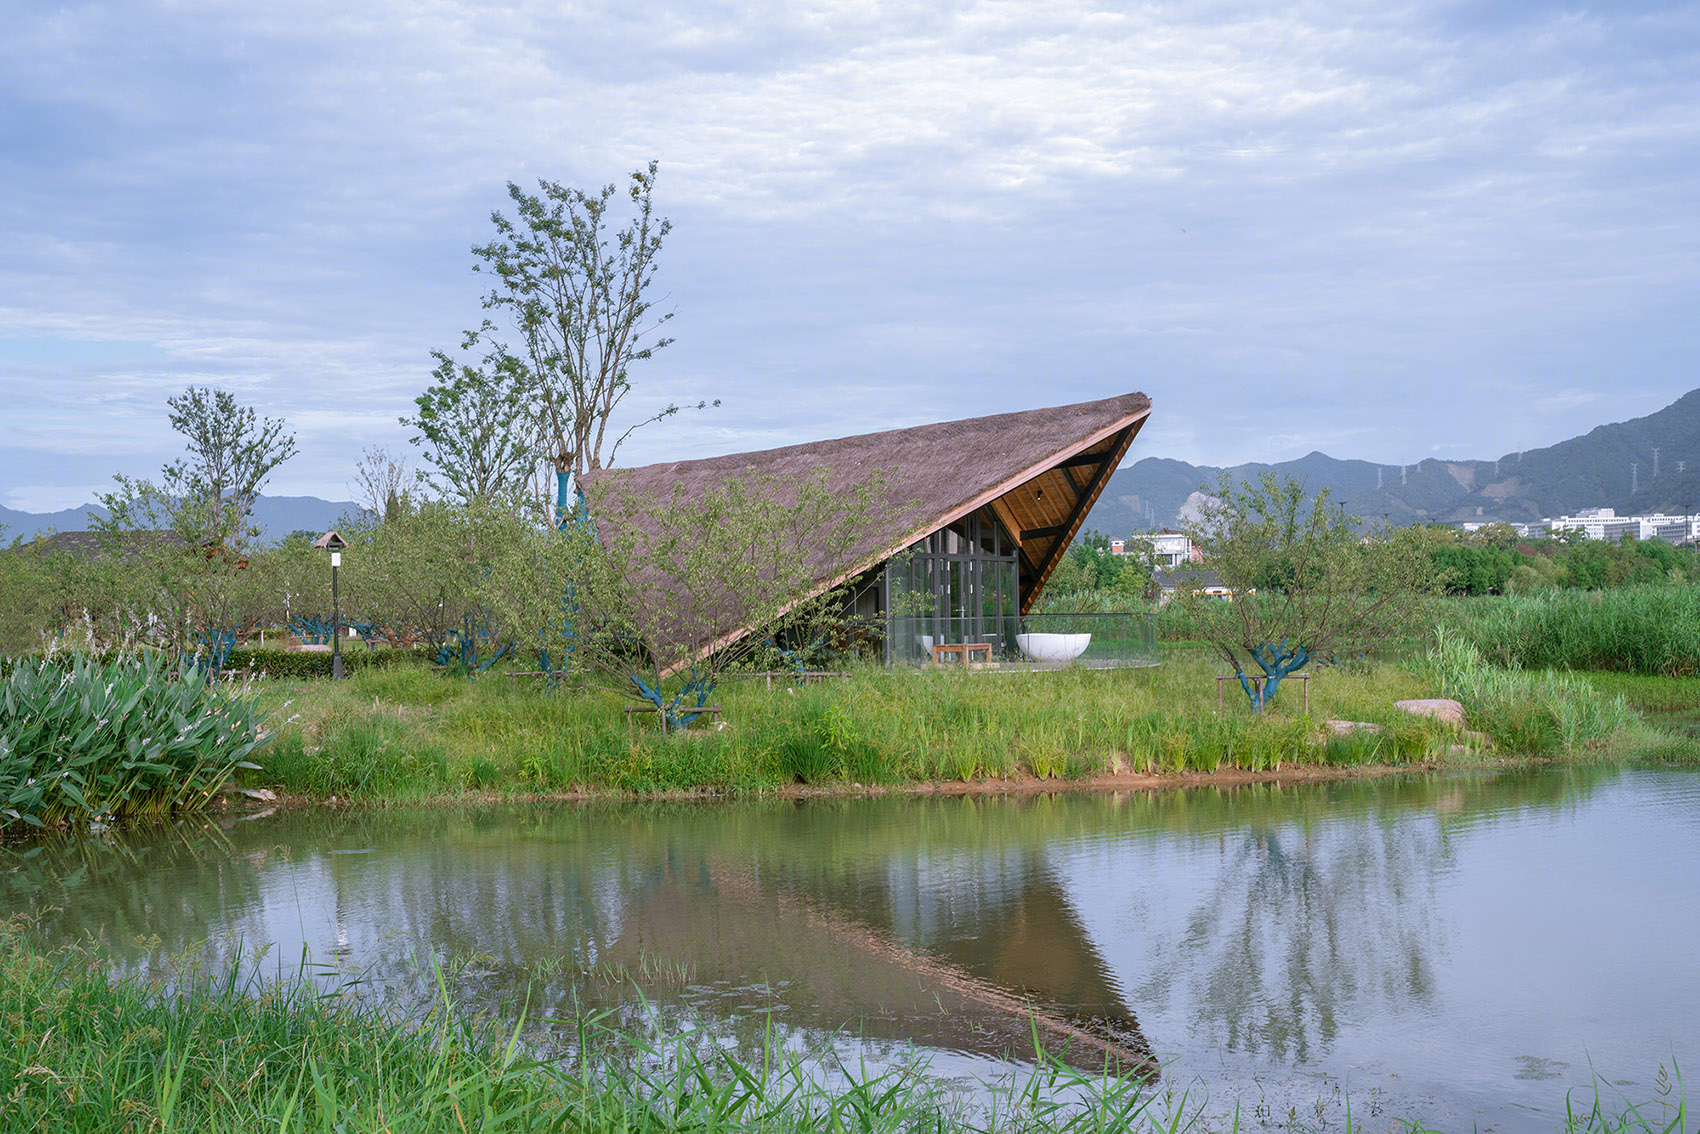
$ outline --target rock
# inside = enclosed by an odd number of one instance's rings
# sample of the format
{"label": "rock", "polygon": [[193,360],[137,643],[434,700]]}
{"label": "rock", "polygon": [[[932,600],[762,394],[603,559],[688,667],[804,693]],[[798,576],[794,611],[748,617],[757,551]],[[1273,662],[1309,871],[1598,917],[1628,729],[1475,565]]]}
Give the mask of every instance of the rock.
{"label": "rock", "polygon": [[1385,731],[1382,726],[1369,722],[1337,720],[1330,719],[1323,722],[1323,727],[1330,735],[1338,737],[1349,736],[1362,732],[1373,733],[1381,733]]}
{"label": "rock", "polygon": [[1461,728],[1465,723],[1465,717],[1462,705],[1455,700],[1440,698],[1430,699],[1402,700],[1394,703],[1395,708],[1413,715],[1437,718],[1450,725]]}
{"label": "rock", "polygon": [[276,802],[277,797],[271,790],[262,788],[238,788],[240,794],[246,797],[260,802],[271,803]]}

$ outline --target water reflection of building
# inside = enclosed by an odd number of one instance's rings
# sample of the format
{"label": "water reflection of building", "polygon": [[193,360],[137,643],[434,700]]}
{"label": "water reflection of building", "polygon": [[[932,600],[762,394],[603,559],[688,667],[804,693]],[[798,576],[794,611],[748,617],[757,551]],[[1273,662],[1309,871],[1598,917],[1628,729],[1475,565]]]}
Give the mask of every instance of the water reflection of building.
{"label": "water reflection of building", "polygon": [[[1313,789],[991,800],[890,800],[843,803],[303,817],[279,828],[257,823],[195,841],[141,840],[132,852],[81,847],[36,855],[0,882],[13,908],[48,909],[60,939],[102,934],[119,946],[157,932],[164,952],[236,931],[252,942],[303,942],[325,961],[345,931],[349,961],[378,980],[416,977],[432,957],[482,955],[491,1002],[520,993],[544,964],[624,970],[643,982],[645,969],[690,974],[652,992],[669,996],[685,983],[775,1004],[802,1023],[991,1054],[1030,1050],[1029,1010],[1038,1014],[1050,1043],[1069,1043],[1082,1062],[1097,1065],[1112,1047],[1128,1062],[1158,1049],[1228,1050],[1299,1063],[1328,1048],[1365,1006],[1397,1010],[1429,1005],[1443,932],[1430,913],[1458,832],[1492,820],[1483,793],[1518,807],[1549,805],[1525,785],[1421,781]],[[566,975],[554,986],[556,1015],[571,1009]]]}

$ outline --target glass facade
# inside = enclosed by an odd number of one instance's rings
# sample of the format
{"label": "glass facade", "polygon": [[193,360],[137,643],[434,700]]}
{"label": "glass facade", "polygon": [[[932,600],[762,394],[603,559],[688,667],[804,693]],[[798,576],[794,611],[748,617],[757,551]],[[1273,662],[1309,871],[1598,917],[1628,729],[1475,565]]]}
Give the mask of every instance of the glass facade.
{"label": "glass facade", "polygon": [[1020,589],[1017,545],[988,507],[922,539],[888,562],[885,573],[885,608],[891,629],[888,639],[888,659],[929,658],[934,645],[987,642],[1000,654],[1012,644],[1019,627]]}

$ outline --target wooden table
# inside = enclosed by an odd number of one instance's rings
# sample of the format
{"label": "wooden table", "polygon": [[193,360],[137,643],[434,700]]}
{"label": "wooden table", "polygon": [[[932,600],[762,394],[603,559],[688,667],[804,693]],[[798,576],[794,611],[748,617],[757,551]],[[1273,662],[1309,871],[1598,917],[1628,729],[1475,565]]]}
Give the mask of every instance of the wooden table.
{"label": "wooden table", "polygon": [[988,642],[974,643],[937,644],[932,647],[933,661],[942,662],[943,657],[952,654],[957,655],[963,664],[970,662],[975,652],[983,652],[985,661],[990,662],[993,644]]}

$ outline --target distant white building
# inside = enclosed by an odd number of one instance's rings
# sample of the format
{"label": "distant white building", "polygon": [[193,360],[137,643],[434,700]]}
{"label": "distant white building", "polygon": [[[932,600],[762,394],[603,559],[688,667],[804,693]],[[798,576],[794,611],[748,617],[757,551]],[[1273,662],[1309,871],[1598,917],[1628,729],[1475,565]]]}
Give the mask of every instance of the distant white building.
{"label": "distant white building", "polygon": [[1673,544],[1694,540],[1700,516],[1672,516],[1660,513],[1620,517],[1610,508],[1589,508],[1574,514],[1547,519],[1542,522],[1554,533],[1565,530],[1582,531],[1586,538],[1617,541],[1627,532],[1640,540],[1659,539]]}
{"label": "distant white building", "polygon": [[[1166,528],[1159,531],[1137,536],[1134,541],[1150,546],[1157,566],[1162,567],[1174,567],[1189,563],[1196,563],[1202,561],[1202,555],[1193,545],[1189,535],[1184,532]],[[1124,555],[1129,553],[1128,540],[1111,540],[1111,554]]]}

